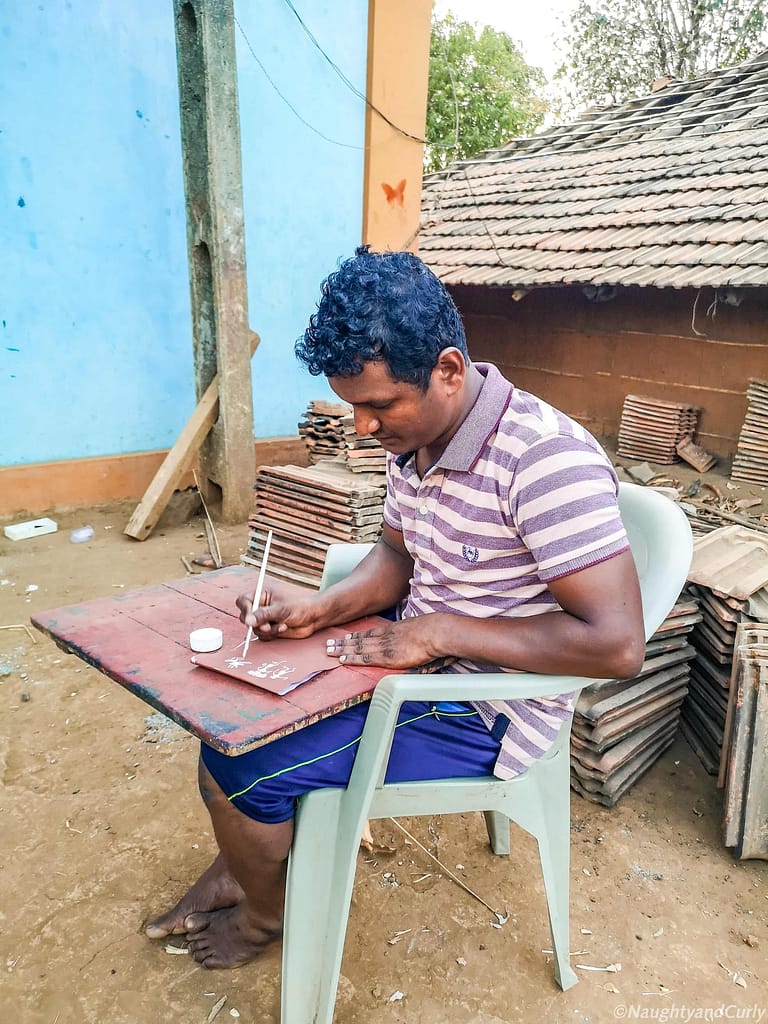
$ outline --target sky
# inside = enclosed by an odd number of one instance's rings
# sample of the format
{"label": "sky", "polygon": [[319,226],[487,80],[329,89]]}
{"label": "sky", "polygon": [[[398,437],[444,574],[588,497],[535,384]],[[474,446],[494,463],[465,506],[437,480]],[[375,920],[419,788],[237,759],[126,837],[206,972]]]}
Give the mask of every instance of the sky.
{"label": "sky", "polygon": [[559,18],[565,18],[576,7],[576,0],[434,0],[434,10],[441,18],[449,11],[462,21],[489,25],[498,30],[503,31],[522,44],[524,55],[528,63],[542,68],[547,76],[551,77],[559,62],[552,38],[560,35]]}

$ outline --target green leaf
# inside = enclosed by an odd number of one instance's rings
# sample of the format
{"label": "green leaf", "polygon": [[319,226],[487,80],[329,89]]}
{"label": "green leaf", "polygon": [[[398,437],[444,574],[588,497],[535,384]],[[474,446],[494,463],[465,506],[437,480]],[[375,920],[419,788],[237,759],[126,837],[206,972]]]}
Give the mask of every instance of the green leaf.
{"label": "green leaf", "polygon": [[468,159],[485,150],[497,147],[517,136],[531,134],[541,123],[548,109],[544,95],[545,78],[541,70],[526,63],[518,43],[509,35],[489,27],[478,29],[447,14],[443,19],[433,18],[431,39],[425,158],[425,171],[440,169],[453,160]]}

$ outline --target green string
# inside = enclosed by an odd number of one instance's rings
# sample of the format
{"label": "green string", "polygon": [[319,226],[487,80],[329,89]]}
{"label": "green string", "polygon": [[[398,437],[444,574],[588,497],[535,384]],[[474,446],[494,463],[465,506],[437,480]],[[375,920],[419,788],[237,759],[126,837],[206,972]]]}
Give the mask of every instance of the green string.
{"label": "green string", "polygon": [[[313,764],[348,749],[358,743],[362,737],[362,735],[334,750],[327,752],[309,760],[290,766],[285,767],[271,774],[258,778],[242,790],[227,796],[227,800],[231,801],[244,795],[260,783],[273,779],[293,770]],[[469,717],[477,715],[477,711],[465,712],[438,712],[434,709],[428,712],[397,724],[395,729],[428,717],[434,717],[438,719],[442,717]]]}

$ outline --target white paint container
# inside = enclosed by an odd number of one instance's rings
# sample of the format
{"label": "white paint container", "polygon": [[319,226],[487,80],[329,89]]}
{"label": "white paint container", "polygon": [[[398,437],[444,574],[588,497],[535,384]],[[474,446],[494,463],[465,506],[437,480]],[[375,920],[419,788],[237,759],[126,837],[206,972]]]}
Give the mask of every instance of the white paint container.
{"label": "white paint container", "polygon": [[189,634],[189,643],[192,650],[199,653],[211,652],[221,649],[223,642],[223,637],[221,629],[209,627],[195,630]]}

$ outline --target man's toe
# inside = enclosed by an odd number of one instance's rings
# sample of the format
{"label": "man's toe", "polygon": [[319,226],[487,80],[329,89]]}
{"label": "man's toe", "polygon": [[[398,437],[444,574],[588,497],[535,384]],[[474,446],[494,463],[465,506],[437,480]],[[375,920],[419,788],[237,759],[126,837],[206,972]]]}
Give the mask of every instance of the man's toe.
{"label": "man's toe", "polygon": [[172,918],[163,915],[148,924],[145,929],[145,933],[149,938],[154,939],[164,938],[170,935],[179,934],[183,933],[184,928],[174,923]]}
{"label": "man's toe", "polygon": [[188,935],[194,935],[206,929],[211,919],[211,915],[207,913],[195,913],[187,916],[184,920],[184,929]]}

